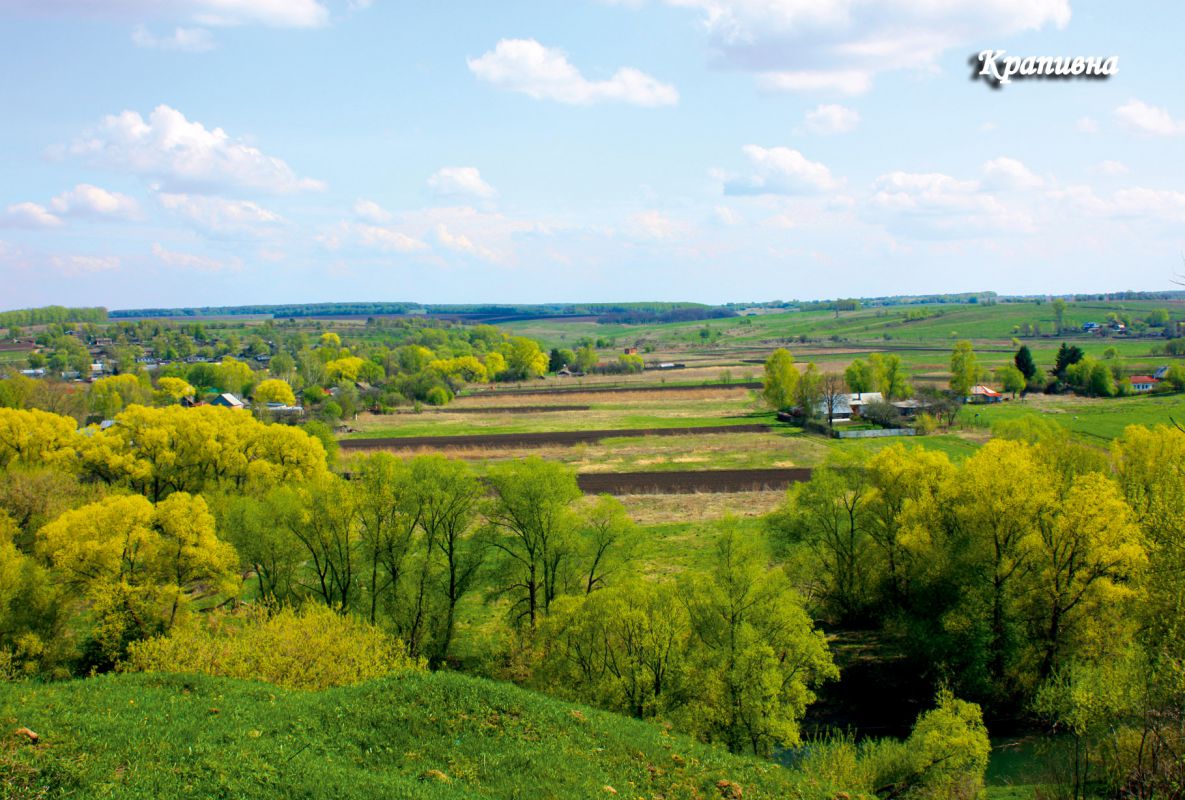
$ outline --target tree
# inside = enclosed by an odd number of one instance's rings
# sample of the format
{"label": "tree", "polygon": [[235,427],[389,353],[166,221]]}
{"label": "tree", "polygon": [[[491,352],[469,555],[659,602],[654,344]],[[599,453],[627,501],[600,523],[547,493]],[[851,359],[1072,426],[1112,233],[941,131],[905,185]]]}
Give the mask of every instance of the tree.
{"label": "tree", "polygon": [[139,496],[113,496],[65,513],[37,533],[37,549],[64,583],[75,590],[80,601],[90,606],[97,620],[93,636],[99,665],[110,665],[124,654],[128,643],[168,629],[177,619],[178,611],[193,600],[221,593],[234,595],[238,586],[237,559],[233,548],[216,537],[214,520],[202,498],[179,493],[156,505]]}
{"label": "tree", "polygon": [[978,384],[982,376],[982,372],[970,341],[962,340],[957,343],[952,353],[950,364],[951,377],[949,386],[956,396],[963,398],[970,396],[973,387]]}
{"label": "tree", "polygon": [[150,392],[134,374],[124,374],[97,379],[91,386],[88,395],[88,405],[92,413],[104,419],[114,418],[122,409],[134,404],[147,404],[150,399]]}
{"label": "tree", "polygon": [[175,404],[188,397],[193,397],[196,392],[195,388],[182,378],[174,377],[161,377],[158,381],[156,394],[157,402],[162,405]]}
{"label": "tree", "polygon": [[564,588],[564,580],[576,547],[572,534],[573,522],[570,506],[581,494],[573,470],[563,465],[532,457],[492,466],[486,479],[495,496],[486,504],[485,515],[495,532],[490,544],[501,553],[505,578],[503,590],[513,594],[517,620],[526,619],[533,630],[540,615],[548,613],[552,602]]}
{"label": "tree", "polygon": [[1057,352],[1055,364],[1053,372],[1056,377],[1060,378],[1064,378],[1069,367],[1081,361],[1085,355],[1081,348],[1074,346],[1069,346],[1063,342]]}
{"label": "tree", "polygon": [[860,359],[856,359],[845,369],[844,378],[852,393],[860,393],[876,391],[876,374],[869,364]]}
{"label": "tree", "polygon": [[1006,365],[997,369],[995,373],[995,378],[1005,392],[1010,392],[1015,398],[1018,393],[1024,391],[1027,385],[1023,374],[1020,369],[1013,365]]}
{"label": "tree", "polygon": [[705,740],[722,742],[732,751],[768,754],[776,746],[793,746],[799,742],[798,722],[815,696],[811,688],[823,681],[839,677],[822,632],[816,631],[783,570],[770,570],[764,553],[750,540],[730,531],[718,541],[711,570],[706,576],[686,576],[679,586],[692,623],[693,638],[689,680],[696,689],[696,700],[678,717]]}
{"label": "tree", "polygon": [[273,491],[268,499],[276,512],[276,524],[281,526],[298,542],[305,552],[307,567],[304,587],[323,602],[343,614],[348,613],[358,591],[359,575],[359,534],[357,524],[357,502],[354,494],[344,480],[335,476],[327,476],[303,486],[282,487]]}
{"label": "tree", "polygon": [[823,412],[827,419],[828,427],[834,427],[834,417],[842,411],[847,403],[847,387],[842,376],[834,373],[826,373],[822,378],[820,385]]}
{"label": "tree", "polygon": [[585,344],[576,350],[573,363],[577,371],[585,373],[592,371],[599,362],[599,356],[592,344]]}
{"label": "tree", "polygon": [[814,419],[820,416],[820,411],[826,411],[822,408],[824,387],[823,388],[824,377],[815,364],[810,362],[799,378],[795,394],[796,403],[802,411],[803,417],[807,419]]}
{"label": "tree", "polygon": [[793,355],[782,347],[773,352],[765,362],[762,396],[766,403],[775,410],[786,410],[796,403],[796,392],[800,376],[794,365]]}
{"label": "tree", "polygon": [[912,388],[900,357],[894,353],[887,354],[873,353],[869,358],[869,365],[874,377],[875,390],[881,392],[886,401],[908,398],[912,393]]}
{"label": "tree", "polygon": [[513,380],[525,380],[542,375],[547,371],[548,357],[539,347],[538,343],[525,337],[515,336],[508,340],[506,353],[507,373]]}
{"label": "tree", "polygon": [[1061,298],[1055,298],[1050,304],[1055,316],[1056,333],[1060,334],[1064,328],[1064,321],[1067,304],[1065,300]]}
{"label": "tree", "polygon": [[1017,351],[1014,357],[1014,365],[1022,374],[1026,382],[1034,379],[1039,372],[1030,350],[1026,345],[1022,345]]}
{"label": "tree", "polygon": [[287,406],[292,406],[296,405],[296,399],[291,387],[286,381],[276,378],[263,380],[255,389],[253,397],[256,404],[278,403]]}
{"label": "tree", "polygon": [[831,461],[814,471],[810,481],[793,485],[788,493],[786,503],[766,520],[771,539],[781,552],[790,553],[798,546],[806,547],[813,555],[813,571],[819,578],[818,592],[831,612],[839,619],[850,621],[860,619],[870,601],[871,563],[868,551],[871,545],[866,509],[871,493],[862,465],[853,462]]}
{"label": "tree", "polygon": [[684,690],[687,652],[691,636],[690,618],[673,584],[636,581],[560,602],[541,630],[545,656],[537,678],[548,690],[640,718],[669,716],[689,700]]}
{"label": "tree", "polygon": [[628,561],[637,542],[638,530],[621,501],[610,495],[601,495],[585,515],[581,529],[585,568],[584,589],[586,594],[605,586],[609,577]]}
{"label": "tree", "polygon": [[250,386],[254,381],[254,373],[249,365],[227,355],[216,369],[215,380],[216,387],[222,391],[239,395],[245,394]]}

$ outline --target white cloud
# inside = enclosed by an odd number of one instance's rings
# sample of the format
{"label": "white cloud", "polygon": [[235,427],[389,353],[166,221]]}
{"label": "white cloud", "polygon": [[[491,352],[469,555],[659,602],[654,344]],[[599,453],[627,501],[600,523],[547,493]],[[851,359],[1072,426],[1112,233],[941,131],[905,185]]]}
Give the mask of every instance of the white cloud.
{"label": "white cloud", "polygon": [[676,238],[681,232],[685,232],[685,226],[659,211],[655,210],[645,210],[632,215],[626,227],[627,231],[636,237],[659,240],[670,240]]}
{"label": "white cloud", "polygon": [[156,197],[162,207],[184,218],[213,233],[222,234],[247,234],[252,235],[262,233],[265,228],[283,223],[283,219],[277,214],[253,202],[200,195],[161,193]]}
{"label": "white cloud", "polygon": [[428,178],[427,187],[437,195],[467,197],[479,199],[491,199],[497,195],[497,191],[482,179],[479,170],[473,167],[444,167]]}
{"label": "white cloud", "polygon": [[480,79],[503,89],[524,93],[536,99],[546,99],[573,105],[584,105],[600,102],[618,102],[649,107],[675,105],[678,101],[678,90],[636,69],[627,67],[620,68],[607,80],[595,81],[586,79],[560,49],[546,47],[533,39],[521,40],[504,39],[499,41],[495,49],[467,62],[470,70]]}
{"label": "white cloud", "polygon": [[62,226],[63,221],[43,206],[32,202],[22,202],[7,206],[3,214],[0,214],[0,227],[15,228],[49,228]]}
{"label": "white cloud", "polygon": [[112,192],[90,184],[78,184],[72,189],[62,193],[52,199],[49,206],[59,215],[101,219],[101,218],[117,218],[130,219],[138,216],[139,208],[134,198],[120,193]]}
{"label": "white cloud", "polygon": [[433,237],[438,244],[447,249],[472,255],[491,261],[498,261],[498,256],[492,250],[476,245],[470,237],[464,234],[453,234],[444,223],[438,223],[433,230]]}
{"label": "white cloud", "polygon": [[365,221],[376,223],[385,223],[393,219],[393,215],[381,207],[377,202],[361,198],[356,201],[353,209],[356,216]]}
{"label": "white cloud", "polygon": [[1124,163],[1116,160],[1104,160],[1093,166],[1090,170],[1096,174],[1108,177],[1118,177],[1129,174],[1130,170]]}
{"label": "white cloud", "polygon": [[1108,198],[1100,197],[1091,187],[1078,185],[1052,192],[1049,196],[1064,202],[1077,212],[1110,221],[1115,220],[1168,222],[1176,224],[1185,223],[1185,192],[1137,187],[1133,187],[1116,191]]}
{"label": "white cloud", "polygon": [[319,0],[101,0],[5,0],[0,7],[18,11],[109,19],[119,21],[131,18],[184,19],[207,25],[229,26],[254,24],[275,27],[302,28],[319,27],[329,23],[329,9]]}
{"label": "white cloud", "polygon": [[199,122],[187,120],[180,111],[161,104],[145,120],[138,112],[128,111],[105,117],[100,124],[70,145],[69,152],[97,165],[131,172],[138,175],[163,181],[167,189],[186,191],[209,191],[230,188],[250,189],[275,193],[286,193],[325,188],[322,182],[297,176],[288,164],[230,136],[220,128],[208,129]]}
{"label": "white cloud", "polygon": [[833,178],[828,168],[821,163],[810,161],[798,151],[785,147],[766,148],[756,145],[746,145],[741,149],[753,166],[753,172],[745,176],[727,178],[724,183],[724,193],[730,195],[793,194],[807,194],[832,190],[840,186],[840,181]]}
{"label": "white cloud", "polygon": [[727,206],[719,205],[715,207],[713,214],[715,220],[720,224],[729,227],[738,226],[744,222],[743,217],[734,209]]}
{"label": "white cloud", "polygon": [[1174,119],[1166,109],[1149,105],[1137,99],[1133,99],[1115,109],[1116,116],[1129,128],[1140,133],[1159,136],[1170,136],[1185,135],[1185,121]]}
{"label": "white cloud", "polygon": [[911,173],[896,171],[880,176],[874,183],[872,195],[868,198],[867,207],[872,218],[885,224],[893,231],[922,238],[991,238],[1005,232],[1029,233],[1034,230],[1032,218],[1025,208],[1007,204],[985,191],[978,181],[962,180],[940,173]]}
{"label": "white cloud", "polygon": [[69,255],[67,256],[50,256],[47,261],[50,267],[56,271],[68,276],[116,270],[121,266],[121,260],[114,256],[93,256]]}
{"label": "white cloud", "polygon": [[338,249],[345,240],[366,248],[375,249],[387,252],[410,253],[428,249],[428,245],[422,241],[399,231],[387,227],[353,222],[342,222],[335,233],[322,237],[322,241],[331,249]]}
{"label": "white cloud", "polygon": [[1012,189],[1030,189],[1042,186],[1044,181],[1036,175],[1018,160],[1006,157],[999,157],[985,163],[982,168],[986,184],[989,188]]}
{"label": "white cloud", "polygon": [[154,34],[144,25],[139,25],[133,30],[132,37],[133,42],[141,48],[179,51],[194,53],[206,52],[215,48],[215,43],[212,36],[208,30],[203,28],[195,28],[177,27],[171,35],[161,36]]}
{"label": "white cloud", "polygon": [[1078,132],[1090,134],[1097,133],[1099,129],[1097,121],[1093,118],[1084,116],[1078,119],[1075,126]]}
{"label": "white cloud", "polygon": [[1048,26],[1064,27],[1071,17],[1070,0],[883,0],[874,3],[863,0],[662,0],[668,5],[699,10],[712,54],[726,66],[757,74],[765,87],[793,91],[825,90],[856,94],[867,90],[877,74],[899,69],[935,70],[942,54],[956,47],[981,47],[983,42]]}
{"label": "white cloud", "polygon": [[218,259],[175,251],[168,250],[158,243],[154,243],[152,247],[153,256],[163,265],[170,268],[204,272],[239,271],[243,265],[241,259],[235,257],[228,259]]}
{"label": "white cloud", "polygon": [[798,92],[823,92],[832,91],[848,95],[856,95],[866,93],[872,86],[872,76],[869,72],[854,70],[835,70],[829,71],[809,70],[765,72],[759,75],[759,83],[763,88],[775,91]]}
{"label": "white cloud", "polygon": [[823,135],[847,133],[855,129],[860,121],[860,115],[857,111],[838,104],[823,104],[811,110],[807,111],[805,116],[807,128],[814,133]]}

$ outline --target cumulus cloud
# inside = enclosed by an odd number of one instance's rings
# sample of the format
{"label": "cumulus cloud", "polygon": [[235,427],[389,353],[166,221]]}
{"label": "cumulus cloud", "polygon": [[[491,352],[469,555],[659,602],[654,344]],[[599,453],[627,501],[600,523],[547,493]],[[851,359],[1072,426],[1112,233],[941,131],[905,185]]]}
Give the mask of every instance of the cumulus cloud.
{"label": "cumulus cloud", "polygon": [[63,224],[62,219],[52,213],[42,205],[31,202],[22,202],[7,206],[3,214],[0,214],[0,227],[15,228],[49,228],[58,227]]}
{"label": "cumulus cloud", "polygon": [[479,199],[491,199],[497,195],[497,191],[483,180],[478,169],[473,167],[444,167],[428,178],[427,183],[428,188],[437,195],[467,197]]}
{"label": "cumulus cloud", "polygon": [[848,133],[856,128],[860,121],[860,116],[857,111],[838,104],[824,104],[806,112],[805,118],[807,129],[814,133],[824,135]]}
{"label": "cumulus cloud", "polygon": [[656,210],[646,210],[632,214],[626,227],[627,232],[636,237],[658,240],[670,240],[676,238],[680,233],[685,232],[686,226],[674,220],[666,214]]}
{"label": "cumulus cloud", "polygon": [[161,181],[168,190],[205,192],[226,189],[248,189],[272,193],[285,193],[323,189],[323,182],[297,176],[290,166],[281,159],[264,154],[258,148],[231,137],[221,128],[208,129],[200,122],[188,120],[181,111],[160,104],[146,119],[133,110],[105,117],[99,125],[88,131],[69,146],[68,153],[96,165],[131,172],[143,177]]}
{"label": "cumulus cloud", "polygon": [[78,184],[72,189],[58,195],[50,201],[50,208],[59,215],[98,219],[120,218],[129,219],[136,217],[140,211],[135,198],[119,193],[111,192],[90,184]]}
{"label": "cumulus cloud", "polygon": [[1091,172],[1108,177],[1119,177],[1128,174],[1131,170],[1123,163],[1116,160],[1104,160],[1093,166]]}
{"label": "cumulus cloud", "polygon": [[1185,135],[1185,121],[1173,118],[1167,109],[1149,105],[1137,99],[1133,99],[1115,109],[1115,114],[1126,127],[1138,133],[1157,136],[1172,136]]}
{"label": "cumulus cloud", "polygon": [[1062,201],[1072,209],[1082,214],[1107,220],[1113,220],[1165,222],[1175,224],[1185,223],[1185,192],[1139,187],[1132,187],[1119,190],[1107,197],[1100,196],[1090,186],[1069,186],[1051,193],[1051,197]]}
{"label": "cumulus cloud", "polygon": [[841,186],[824,164],[810,161],[799,151],[785,147],[766,148],[756,145],[747,145],[741,149],[751,163],[753,171],[746,175],[725,178],[724,193],[730,195],[784,194],[789,195],[818,193],[835,189]]}
{"label": "cumulus cloud", "polygon": [[988,188],[1009,189],[1030,189],[1042,186],[1044,181],[1032,172],[1028,167],[1018,160],[1006,157],[999,157],[985,163],[982,168],[985,179],[985,184]]}
{"label": "cumulus cloud", "polygon": [[162,207],[194,223],[205,230],[218,234],[255,235],[261,233],[265,228],[283,223],[283,219],[277,214],[251,201],[221,198],[212,196],[166,193],[161,193],[156,197]]}
{"label": "cumulus cloud", "polygon": [[377,202],[361,198],[356,201],[353,209],[356,216],[361,219],[369,222],[378,223],[383,223],[388,222],[393,218],[392,214],[381,207]]}
{"label": "cumulus cloud", "polygon": [[589,80],[569,61],[563,50],[547,47],[532,39],[503,39],[493,49],[476,59],[468,59],[469,70],[478,78],[500,88],[525,94],[536,99],[545,99],[573,105],[586,105],[601,102],[618,102],[647,107],[675,105],[678,101],[677,89],[636,69],[627,67],[620,68],[607,80]]}
{"label": "cumulus cloud", "polygon": [[497,261],[499,257],[494,251],[476,244],[469,236],[459,233],[454,233],[443,223],[437,223],[433,229],[433,238],[441,246],[449,250],[475,256],[486,260]]}
{"label": "cumulus cloud", "polygon": [[133,29],[132,40],[140,48],[178,51],[194,53],[206,52],[215,48],[214,40],[210,32],[204,28],[197,28],[177,27],[171,35],[159,35],[152,33],[145,25],[139,25]]}
{"label": "cumulus cloud", "polygon": [[874,3],[855,0],[661,0],[668,5],[699,10],[712,54],[724,65],[757,74],[766,88],[794,91],[838,91],[854,95],[868,89],[877,73],[902,69],[934,70],[942,54],[954,48],[1049,26],[1064,27],[1071,17],[1069,0],[888,0]]}
{"label": "cumulus cloud", "polygon": [[242,262],[240,258],[218,259],[170,250],[155,242],[152,247],[152,254],[161,265],[174,269],[204,272],[238,271],[242,269]]}
{"label": "cumulus cloud", "polygon": [[423,241],[388,227],[354,222],[343,222],[338,225],[337,230],[321,238],[322,243],[331,249],[338,249],[344,244],[352,244],[385,252],[410,253],[427,250],[429,246]]}
{"label": "cumulus cloud", "polygon": [[1006,204],[985,190],[977,180],[962,180],[940,173],[911,173],[896,171],[878,177],[866,205],[871,217],[898,232],[922,238],[967,238],[992,237],[1004,232],[1033,232],[1032,219],[1026,210]]}

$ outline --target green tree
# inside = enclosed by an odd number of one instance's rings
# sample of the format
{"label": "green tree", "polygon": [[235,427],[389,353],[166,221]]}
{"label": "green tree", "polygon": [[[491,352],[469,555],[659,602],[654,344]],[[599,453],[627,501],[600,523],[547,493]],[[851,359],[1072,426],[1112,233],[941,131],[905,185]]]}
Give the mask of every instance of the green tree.
{"label": "green tree", "polygon": [[876,376],[871,366],[866,362],[860,359],[855,359],[846,369],[844,375],[846,383],[852,393],[860,393],[876,391]]}
{"label": "green tree", "polygon": [[1065,300],[1061,298],[1055,298],[1050,304],[1055,316],[1056,333],[1060,334],[1064,328],[1065,315],[1067,304]]}
{"label": "green tree", "polygon": [[1023,373],[1014,365],[1006,365],[995,370],[995,379],[1000,384],[1004,391],[1009,392],[1015,397],[1020,392],[1024,391],[1027,385]]}
{"label": "green tree", "polygon": [[503,589],[514,596],[516,619],[526,619],[534,629],[540,615],[548,613],[552,602],[559,596],[576,550],[573,534],[574,521],[570,506],[581,494],[573,471],[567,466],[532,457],[491,467],[487,479],[494,496],[486,505],[485,516],[495,532],[490,544],[502,554]]}
{"label": "green tree", "polygon": [[538,343],[525,337],[517,336],[509,339],[505,355],[508,375],[514,380],[524,380],[540,376],[547,371],[548,357],[539,347]]}
{"label": "green tree", "polygon": [[275,378],[262,381],[255,389],[253,397],[255,402],[261,404],[278,403],[288,406],[295,405],[296,399],[291,387],[285,380]]}
{"label": "green tree", "polygon": [[769,570],[767,558],[755,543],[731,531],[718,541],[709,575],[684,577],[680,586],[691,621],[693,636],[689,679],[696,688],[696,698],[679,717],[686,727],[707,740],[723,742],[731,751],[767,754],[776,746],[793,746],[799,742],[799,723],[808,705],[816,698],[811,688],[823,681],[839,677],[822,633],[814,629],[800,599],[782,570]]}
{"label": "green tree", "polygon": [[765,362],[762,396],[767,404],[778,411],[792,407],[796,401],[796,392],[799,381],[799,374],[794,365],[794,359],[790,352],[782,347],[773,352]]}
{"label": "green tree", "polygon": [[621,501],[608,494],[600,496],[583,517],[581,528],[584,571],[584,589],[587,594],[606,585],[610,576],[616,572],[629,561],[638,542],[638,530]]}
{"label": "green tree", "polygon": [[1027,382],[1034,379],[1038,373],[1038,369],[1030,351],[1027,345],[1022,345],[1017,351],[1014,357],[1014,365],[1022,374]]}
{"label": "green tree", "polygon": [[963,398],[970,396],[973,387],[978,384],[982,376],[982,372],[970,341],[962,340],[957,343],[952,353],[950,364],[950,387],[956,396]]}

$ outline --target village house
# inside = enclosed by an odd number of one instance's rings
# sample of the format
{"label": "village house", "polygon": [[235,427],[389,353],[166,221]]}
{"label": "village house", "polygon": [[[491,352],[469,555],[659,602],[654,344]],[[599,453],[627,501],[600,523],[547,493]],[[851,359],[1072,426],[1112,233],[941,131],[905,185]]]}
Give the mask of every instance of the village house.
{"label": "village house", "polygon": [[218,406],[230,408],[241,409],[246,408],[246,404],[242,400],[232,393],[222,393],[208,403],[213,406]]}
{"label": "village house", "polygon": [[1153,391],[1160,382],[1156,377],[1144,375],[1138,375],[1130,377],[1130,383],[1133,391],[1139,393],[1144,393]]}
{"label": "village house", "polygon": [[977,385],[972,388],[971,393],[965,400],[970,403],[987,404],[1003,402],[1004,397],[1000,392],[996,391],[985,385]]}

